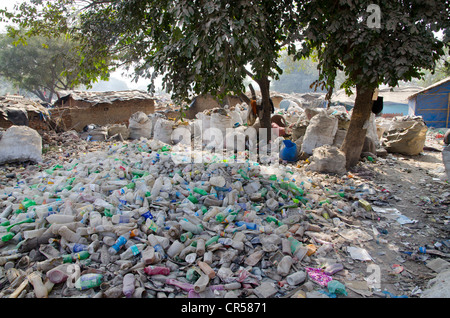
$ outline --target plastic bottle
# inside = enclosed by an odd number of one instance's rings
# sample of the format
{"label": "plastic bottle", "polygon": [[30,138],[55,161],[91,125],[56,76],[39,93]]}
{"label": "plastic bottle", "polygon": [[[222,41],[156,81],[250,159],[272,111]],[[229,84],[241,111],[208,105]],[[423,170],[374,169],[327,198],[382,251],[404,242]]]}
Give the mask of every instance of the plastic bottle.
{"label": "plastic bottle", "polygon": [[159,257],[159,258],[163,259],[167,257],[166,256],[164,249],[154,234],[150,234],[148,237],[148,240],[151,246],[152,246]]}
{"label": "plastic bottle", "polygon": [[257,230],[259,226],[255,223],[247,222],[243,221],[234,222],[236,223],[234,224],[238,227],[243,226],[243,225],[249,230]]}
{"label": "plastic bottle", "polygon": [[126,250],[122,253],[120,254],[120,258],[123,259],[129,259],[141,253],[141,251],[145,248],[145,244],[134,244],[136,245],[132,245]]}
{"label": "plastic bottle", "polygon": [[209,193],[203,189],[196,187],[195,187],[193,191],[196,193],[201,195],[204,196],[208,195]]}
{"label": "plastic bottle", "polygon": [[179,238],[182,243],[183,241],[183,243],[188,239],[193,237],[193,233],[189,232],[184,232],[186,233],[181,234]]}
{"label": "plastic bottle", "polygon": [[199,239],[195,242],[197,242],[196,250],[196,254],[199,256],[203,256],[205,252],[205,243],[204,239]]}
{"label": "plastic bottle", "polygon": [[76,253],[72,255],[73,260],[82,260],[86,259],[90,257],[90,253],[87,251],[82,251],[77,253]]}
{"label": "plastic bottle", "polygon": [[169,275],[170,273],[170,269],[166,267],[160,266],[148,266],[144,268],[144,272],[148,275]]}
{"label": "plastic bottle", "polygon": [[89,225],[92,227],[96,227],[101,225],[102,223],[102,218],[101,214],[97,211],[91,211],[89,214]]}
{"label": "plastic bottle", "polygon": [[157,196],[159,196],[161,189],[163,186],[163,177],[158,177],[155,181],[155,182],[151,190],[151,193],[150,197],[153,201],[154,198],[155,200]]}
{"label": "plastic bottle", "polygon": [[11,204],[9,205],[4,209],[0,215],[1,220],[2,219],[5,219],[9,217],[13,210],[13,205]]}
{"label": "plastic bottle", "polygon": [[339,263],[335,263],[328,266],[324,269],[324,273],[328,275],[333,275],[339,271],[343,270],[344,268],[343,264]]}
{"label": "plastic bottle", "polygon": [[266,219],[267,222],[274,222],[275,224],[279,226],[283,225],[284,224],[275,217],[271,216],[267,216]]}
{"label": "plastic bottle", "polygon": [[14,220],[15,223],[19,223],[22,222],[27,219],[35,219],[36,217],[36,212],[33,210],[25,213],[20,213],[19,216],[18,214]]}
{"label": "plastic bottle", "polygon": [[194,289],[194,286],[191,284],[183,282],[181,282],[177,280],[169,278],[170,279],[166,279],[165,283],[171,285],[173,285],[182,289],[189,292],[190,291]]}
{"label": "plastic bottle", "polygon": [[52,283],[57,284],[65,282],[69,276],[67,272],[67,268],[70,264],[62,264],[48,271],[47,271],[46,275],[47,277]]}
{"label": "plastic bottle", "polygon": [[180,236],[180,230],[181,226],[178,224],[174,224],[176,225],[171,226],[168,231],[168,235],[173,239],[178,239]]}
{"label": "plastic bottle", "polygon": [[210,279],[207,274],[202,274],[197,280],[194,285],[194,291],[198,293],[203,292],[208,284]]}
{"label": "plastic bottle", "polygon": [[190,282],[194,283],[200,278],[201,274],[197,268],[191,268],[187,270],[186,275],[186,279]]}
{"label": "plastic bottle", "polygon": [[280,260],[280,261],[277,266],[277,273],[282,276],[284,277],[285,276],[290,272],[291,267],[293,263],[293,260],[291,256],[287,255]]}
{"label": "plastic bottle", "polygon": [[173,258],[179,254],[180,254],[183,249],[185,248],[184,244],[177,240],[175,240],[172,244],[167,251],[167,255],[172,258]]}
{"label": "plastic bottle", "polygon": [[306,278],[306,273],[303,271],[298,271],[286,277],[286,279],[287,283],[291,286],[295,286],[300,284],[304,282]]}
{"label": "plastic bottle", "polygon": [[90,273],[80,276],[78,279],[75,283],[75,287],[80,290],[84,290],[97,287],[101,284],[103,279],[103,275],[102,274],[94,273]]}
{"label": "plastic bottle", "polygon": [[131,298],[133,295],[135,291],[135,278],[134,274],[130,273],[128,273],[124,276],[123,281],[123,294],[124,294],[126,298]]}
{"label": "plastic bottle", "polygon": [[48,291],[46,287],[44,285],[41,277],[38,273],[34,272],[28,276],[28,279],[33,286],[36,298],[47,298],[48,296]]}
{"label": "plastic bottle", "polygon": [[248,256],[245,260],[245,264],[249,266],[254,266],[260,261],[264,254],[264,251],[260,250],[259,250],[255,252],[254,252]]}
{"label": "plastic bottle", "polygon": [[63,224],[73,222],[76,220],[76,216],[74,215],[55,214],[51,214],[46,217],[47,222],[51,224]]}
{"label": "plastic bottle", "polygon": [[193,203],[196,204],[200,201],[192,194],[188,194],[190,195],[187,197],[187,201],[188,200]]}
{"label": "plastic bottle", "polygon": [[155,264],[153,263],[157,262],[157,254],[155,254],[155,248],[154,250],[153,246],[147,246],[142,252],[141,250],[141,255],[143,264],[146,265]]}
{"label": "plastic bottle", "polygon": [[205,248],[207,248],[211,245],[218,242],[218,240],[220,237],[221,236],[217,235],[215,236],[214,236],[209,239],[205,242]]}
{"label": "plastic bottle", "polygon": [[200,224],[196,225],[190,222],[186,219],[182,219],[179,223],[182,229],[188,232],[190,232],[194,234],[199,234],[203,232],[203,226]]}
{"label": "plastic bottle", "polygon": [[111,219],[113,224],[127,223],[131,223],[135,221],[137,221],[130,216],[128,215],[124,215],[114,214]]}
{"label": "plastic bottle", "polygon": [[57,233],[69,242],[76,243],[82,243],[86,241],[86,239],[69,229],[68,227],[64,225],[59,228]]}
{"label": "plastic bottle", "polygon": [[127,242],[130,237],[130,233],[126,233],[126,234],[119,236],[119,237],[113,245],[108,249],[109,253],[113,255],[117,254],[123,245]]}
{"label": "plastic bottle", "polygon": [[221,211],[218,207],[214,206],[210,209],[210,210],[203,215],[203,221],[208,222],[211,218],[215,218],[217,214],[221,212]]}
{"label": "plastic bottle", "polygon": [[200,260],[197,264],[198,266],[203,272],[206,275],[211,279],[213,279],[216,275],[215,271],[206,263],[201,261]]}
{"label": "plastic bottle", "polygon": [[84,244],[76,243],[68,243],[67,245],[72,253],[77,253],[83,251],[88,251],[88,246]]}

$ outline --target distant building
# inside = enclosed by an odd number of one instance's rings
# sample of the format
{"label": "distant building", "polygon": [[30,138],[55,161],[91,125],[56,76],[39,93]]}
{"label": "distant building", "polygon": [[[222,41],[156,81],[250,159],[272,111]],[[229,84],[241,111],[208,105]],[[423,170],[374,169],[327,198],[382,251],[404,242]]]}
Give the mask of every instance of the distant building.
{"label": "distant building", "polygon": [[54,108],[51,109],[52,117],[57,123],[59,128],[63,130],[71,130],[82,131],[85,126],[92,124],[103,126],[110,124],[127,124],[131,115],[139,111],[149,114],[154,113],[155,109],[155,98],[147,92],[136,90],[128,90],[130,91],[103,92],[81,91],[72,91],[60,94],[61,97],[54,103]]}
{"label": "distant building", "polygon": [[[399,87],[380,87],[378,92],[378,96],[383,98],[383,106],[382,115],[383,117],[402,116],[408,115],[408,97],[420,91],[423,88],[416,86],[403,86]],[[342,89],[333,94],[332,99],[332,103],[336,105],[343,105],[349,110],[353,108],[356,96],[355,90],[352,91],[355,93],[350,96],[346,94],[344,89]]]}
{"label": "distant building", "polygon": [[447,78],[428,87],[408,97],[409,115],[421,116],[425,122],[429,127],[442,128],[450,128],[450,77]]}

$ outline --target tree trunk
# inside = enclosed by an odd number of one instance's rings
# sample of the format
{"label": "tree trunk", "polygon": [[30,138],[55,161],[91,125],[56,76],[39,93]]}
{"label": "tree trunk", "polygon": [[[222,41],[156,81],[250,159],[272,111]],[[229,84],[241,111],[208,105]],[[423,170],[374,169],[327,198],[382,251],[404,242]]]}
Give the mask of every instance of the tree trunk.
{"label": "tree trunk", "polygon": [[270,82],[267,76],[259,80],[257,80],[257,82],[260,87],[261,94],[262,98],[261,102],[263,110],[263,115],[261,119],[260,117],[261,128],[266,128],[267,130],[267,142],[270,142],[271,138],[271,121],[272,107],[270,101]]}
{"label": "tree trunk", "polygon": [[349,128],[343,143],[340,149],[345,153],[346,159],[346,168],[349,169],[356,165],[359,161],[367,130],[363,128],[365,123],[369,120],[371,115],[373,102],[372,99],[375,88],[365,87],[361,85],[357,85],[356,90],[356,97]]}

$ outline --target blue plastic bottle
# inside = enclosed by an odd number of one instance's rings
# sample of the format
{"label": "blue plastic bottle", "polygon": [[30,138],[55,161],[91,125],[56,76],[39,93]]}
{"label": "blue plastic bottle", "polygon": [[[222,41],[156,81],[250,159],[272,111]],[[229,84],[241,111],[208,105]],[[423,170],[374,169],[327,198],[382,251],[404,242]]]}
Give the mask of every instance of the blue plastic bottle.
{"label": "blue plastic bottle", "polygon": [[256,230],[258,229],[258,225],[254,223],[247,222],[241,221],[239,221],[234,224],[239,227],[243,225],[245,225],[247,229],[252,230]]}

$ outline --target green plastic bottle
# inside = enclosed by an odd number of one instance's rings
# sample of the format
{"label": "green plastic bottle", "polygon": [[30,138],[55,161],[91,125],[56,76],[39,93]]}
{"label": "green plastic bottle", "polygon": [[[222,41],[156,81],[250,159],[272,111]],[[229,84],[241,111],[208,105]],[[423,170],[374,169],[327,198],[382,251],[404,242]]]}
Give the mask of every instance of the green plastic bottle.
{"label": "green plastic bottle", "polygon": [[211,237],[208,241],[205,242],[205,247],[207,247],[212,244],[217,242],[220,237],[221,236],[215,236]]}
{"label": "green plastic bottle", "polygon": [[13,233],[8,233],[6,234],[1,237],[1,241],[6,242],[10,240],[14,237],[15,234]]}
{"label": "green plastic bottle", "polygon": [[191,232],[186,232],[180,235],[180,241],[184,243],[186,240],[193,237],[193,233]]}
{"label": "green plastic bottle", "polygon": [[266,221],[270,223],[270,222],[274,222],[275,224],[279,226],[283,225],[283,223],[276,218],[272,216],[267,216],[266,219]]}
{"label": "green plastic bottle", "polygon": [[103,279],[103,275],[102,274],[92,273],[87,273],[89,274],[85,274],[78,278],[78,279],[75,283],[75,287],[80,290],[84,290],[97,287],[101,284]]}
{"label": "green plastic bottle", "polygon": [[196,193],[197,193],[201,195],[208,195],[208,192],[203,189],[195,187],[193,191]]}
{"label": "green plastic bottle", "polygon": [[289,187],[297,192],[298,192],[299,195],[304,195],[304,193],[303,189],[299,188],[294,182],[290,182],[289,185]]}
{"label": "green plastic bottle", "polygon": [[195,204],[199,202],[198,200],[194,195],[190,194],[187,198],[189,200],[193,203]]}

